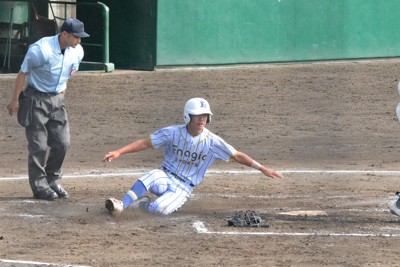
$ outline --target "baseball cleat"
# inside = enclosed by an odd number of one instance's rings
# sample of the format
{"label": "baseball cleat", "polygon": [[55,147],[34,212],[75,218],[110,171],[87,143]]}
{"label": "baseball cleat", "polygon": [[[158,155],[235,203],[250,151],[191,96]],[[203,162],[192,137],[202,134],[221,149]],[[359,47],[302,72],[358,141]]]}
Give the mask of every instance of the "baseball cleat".
{"label": "baseball cleat", "polygon": [[57,198],[58,196],[52,189],[48,188],[46,188],[34,194],[34,198],[39,199],[51,201]]}
{"label": "baseball cleat", "polygon": [[50,188],[57,194],[59,198],[68,198],[69,196],[68,192],[60,185],[54,184],[50,184]]}
{"label": "baseball cleat", "polygon": [[397,192],[396,194],[397,198],[396,201],[393,202],[389,207],[390,210],[392,214],[399,216],[400,216],[400,192]]}
{"label": "baseball cleat", "polygon": [[112,216],[118,216],[123,210],[123,202],[114,198],[110,197],[105,202],[105,206],[108,210]]}
{"label": "baseball cleat", "polygon": [[149,196],[143,196],[143,197],[132,203],[132,207],[134,208],[138,208],[142,210],[147,211],[147,207],[151,199]]}

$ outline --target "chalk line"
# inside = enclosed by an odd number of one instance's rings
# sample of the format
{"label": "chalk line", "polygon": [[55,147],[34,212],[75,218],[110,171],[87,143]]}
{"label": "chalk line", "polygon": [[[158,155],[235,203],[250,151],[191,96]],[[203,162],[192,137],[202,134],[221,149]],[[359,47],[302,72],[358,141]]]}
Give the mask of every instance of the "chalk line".
{"label": "chalk line", "polygon": [[[400,175],[400,171],[390,170],[325,170],[300,169],[296,169],[292,170],[288,169],[289,170],[278,170],[283,174],[335,174],[339,175],[354,174],[366,174],[375,175],[396,176]],[[144,174],[150,170],[145,171],[133,170],[132,171],[120,172],[102,172],[78,173],[63,175],[63,179],[90,178],[97,178],[101,179],[109,177],[133,177],[140,176]],[[206,175],[221,175],[250,174],[260,174],[260,172],[255,170],[240,170],[231,169],[227,170],[210,170],[206,172]],[[0,177],[0,181],[17,180],[24,180],[29,178],[26,176],[15,176],[13,177]]]}
{"label": "chalk line", "polygon": [[84,265],[79,265],[63,264],[59,264],[42,262],[38,262],[21,260],[14,260],[4,259],[0,259],[0,262],[6,263],[19,264],[25,264],[43,266],[51,266],[70,267],[90,267],[92,266]]}
{"label": "chalk line", "polygon": [[41,215],[25,214],[15,214],[7,213],[3,213],[2,216],[7,217],[18,217],[35,218],[45,218],[50,216],[45,215]]}
{"label": "chalk line", "polygon": [[204,225],[203,221],[194,221],[193,226],[199,234],[225,235],[247,235],[270,236],[310,236],[343,237],[396,237],[396,238],[400,237],[400,234],[385,234],[363,233],[345,233],[323,232],[244,232],[240,231],[236,232],[232,231],[209,231]]}

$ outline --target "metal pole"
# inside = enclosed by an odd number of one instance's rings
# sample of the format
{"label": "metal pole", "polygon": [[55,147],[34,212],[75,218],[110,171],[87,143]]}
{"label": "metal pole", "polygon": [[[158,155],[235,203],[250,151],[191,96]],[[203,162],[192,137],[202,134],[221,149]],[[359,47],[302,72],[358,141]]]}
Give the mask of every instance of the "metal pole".
{"label": "metal pole", "polygon": [[104,25],[104,29],[103,52],[103,57],[104,63],[109,63],[109,8],[104,3],[100,2],[97,3],[102,6],[103,6],[103,11]]}
{"label": "metal pole", "polygon": [[11,8],[10,21],[9,30],[10,28],[9,33],[9,37],[10,41],[9,42],[8,59],[8,70],[12,69],[10,67],[10,60],[12,44],[13,30],[13,8]]}
{"label": "metal pole", "polygon": [[106,72],[110,72],[114,70],[114,64],[109,62],[109,8],[104,3],[100,2],[97,3],[103,7],[104,28],[103,50],[103,59],[104,67]]}
{"label": "metal pole", "polygon": [[10,13],[10,18],[9,23],[8,34],[6,42],[6,47],[3,62],[3,66],[4,70],[6,67],[6,63],[8,58],[8,65],[7,63],[8,69],[9,71],[10,67],[10,61],[11,47],[12,29],[12,22],[13,12],[13,8],[11,8]]}

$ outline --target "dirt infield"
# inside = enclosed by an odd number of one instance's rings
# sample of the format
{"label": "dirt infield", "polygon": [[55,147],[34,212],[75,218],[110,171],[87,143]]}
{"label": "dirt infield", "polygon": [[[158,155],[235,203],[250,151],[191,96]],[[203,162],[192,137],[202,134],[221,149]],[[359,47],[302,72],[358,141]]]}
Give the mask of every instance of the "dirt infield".
{"label": "dirt infield", "polygon": [[[116,71],[112,73],[80,72],[70,81],[67,102],[71,126],[72,146],[64,166],[64,185],[71,195],[69,199],[50,202],[34,200],[26,178],[26,142],[23,129],[17,125],[16,118],[8,116],[6,110],[15,76],[0,75],[0,103],[3,108],[0,131],[0,148],[2,152],[0,171],[0,266],[292,266],[399,266],[400,219],[390,214],[387,207],[399,185],[400,154],[398,140],[400,129],[394,111],[400,99],[397,90],[400,66],[400,60],[373,61],[290,64],[203,69],[165,69],[152,72]],[[237,149],[245,152],[265,165],[282,171],[286,178],[282,180],[272,180],[234,163],[215,163],[202,184],[195,188],[194,195],[182,209],[168,217],[147,215],[131,208],[118,218],[110,217],[104,207],[104,200],[109,196],[121,197],[144,171],[158,167],[162,159],[162,151],[145,151],[140,154],[126,155],[109,164],[100,162],[105,153],[139,138],[145,138],[157,128],[183,122],[182,111],[186,100],[197,95],[209,100],[214,116],[208,128],[221,136]],[[226,219],[236,211],[247,209],[258,210],[268,227],[239,229],[227,226]],[[323,211],[327,215],[313,216],[291,216],[292,211]]]}

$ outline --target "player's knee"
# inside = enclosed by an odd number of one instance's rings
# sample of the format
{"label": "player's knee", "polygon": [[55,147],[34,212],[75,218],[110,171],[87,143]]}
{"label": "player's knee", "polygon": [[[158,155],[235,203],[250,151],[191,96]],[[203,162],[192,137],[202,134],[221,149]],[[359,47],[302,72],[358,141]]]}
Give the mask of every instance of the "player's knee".
{"label": "player's knee", "polygon": [[63,140],[63,141],[56,143],[52,145],[52,149],[56,151],[58,153],[66,153],[67,151],[70,147],[70,141],[68,140]]}
{"label": "player's knee", "polygon": [[164,194],[166,191],[167,193],[168,188],[168,184],[157,184],[155,185],[150,187],[149,191],[154,194],[158,196],[160,196]]}
{"label": "player's knee", "polygon": [[47,153],[48,146],[47,148],[47,143],[41,143],[37,142],[30,145],[29,151],[30,149],[31,154],[36,155]]}

